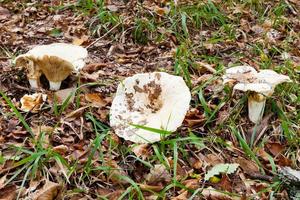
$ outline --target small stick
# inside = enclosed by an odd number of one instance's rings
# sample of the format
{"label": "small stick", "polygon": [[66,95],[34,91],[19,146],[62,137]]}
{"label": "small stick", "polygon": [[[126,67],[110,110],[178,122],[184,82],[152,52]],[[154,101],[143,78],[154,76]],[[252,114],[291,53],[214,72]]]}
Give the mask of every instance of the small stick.
{"label": "small stick", "polygon": [[291,12],[295,15],[297,15],[297,12],[293,7],[288,1],[289,0],[285,0],[285,2],[289,8]]}
{"label": "small stick", "polygon": [[100,40],[107,36],[107,35],[120,25],[122,23],[119,23],[117,24],[107,32],[105,34],[98,38],[96,40],[86,47],[87,49],[94,45],[96,43]]}

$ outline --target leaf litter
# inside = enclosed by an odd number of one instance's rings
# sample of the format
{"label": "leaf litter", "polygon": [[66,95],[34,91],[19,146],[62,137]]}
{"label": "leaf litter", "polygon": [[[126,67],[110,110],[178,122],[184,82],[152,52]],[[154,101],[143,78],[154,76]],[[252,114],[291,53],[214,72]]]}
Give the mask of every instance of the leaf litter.
{"label": "leaf litter", "polygon": [[[296,0],[252,3],[223,3],[217,0],[198,2],[190,0],[184,1],[111,1],[104,1],[103,7],[83,1],[69,1],[69,5],[59,1],[47,2],[2,2],[0,9],[0,63],[0,172],[1,176],[0,195],[6,193],[5,199],[15,199],[18,194],[20,198],[47,199],[90,199],[103,198],[114,199],[130,197],[134,199],[242,199],[250,198],[265,199],[285,199],[296,197],[299,187],[285,187],[294,173],[292,169],[299,170],[299,122],[297,118],[299,107],[298,96],[300,53],[298,48],[300,40],[297,34],[300,30],[298,17],[299,4]],[[144,73],[162,71],[183,76],[187,84],[191,83],[192,102],[183,124],[171,137],[150,145],[137,145],[117,137],[109,127],[109,110],[118,84],[124,79],[137,73]],[[48,92],[49,86],[46,77],[41,77],[42,88],[37,91],[31,89],[24,70],[14,67],[10,60],[36,46],[59,42],[71,43],[87,47],[90,55],[78,78],[72,75],[62,82],[61,91]],[[251,65],[257,70],[270,69],[289,76],[295,82],[278,87],[273,96],[267,99],[265,111],[266,115],[259,124],[254,125],[247,118],[247,110],[244,97],[248,95],[237,91],[233,94],[231,89],[222,85],[221,77],[225,69],[240,65]],[[47,94],[48,98],[37,112],[20,112],[19,102],[24,95],[37,93]],[[225,170],[217,170],[209,181],[205,181],[205,176],[214,166],[238,163],[240,167],[230,174]],[[26,169],[37,169],[36,177]],[[231,131],[234,125],[239,132]],[[6,101],[2,93],[11,100]],[[32,196],[23,191],[31,191]]]}

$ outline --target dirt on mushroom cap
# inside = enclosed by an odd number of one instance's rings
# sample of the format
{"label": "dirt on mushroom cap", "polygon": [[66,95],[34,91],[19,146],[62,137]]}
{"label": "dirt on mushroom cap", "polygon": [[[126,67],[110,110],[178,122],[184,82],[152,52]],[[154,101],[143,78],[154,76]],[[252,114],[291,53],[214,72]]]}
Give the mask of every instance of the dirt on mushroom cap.
{"label": "dirt on mushroom cap", "polygon": [[188,88],[181,77],[171,75],[161,72],[154,72],[156,73],[137,74],[124,80],[119,86],[114,100],[112,104],[110,121],[111,125],[115,130],[116,134],[128,140],[139,143],[146,143],[158,141],[161,139],[161,135],[153,132],[136,128],[130,124],[134,124],[157,129],[161,129],[170,131],[174,131],[180,126],[189,107],[191,96]]}

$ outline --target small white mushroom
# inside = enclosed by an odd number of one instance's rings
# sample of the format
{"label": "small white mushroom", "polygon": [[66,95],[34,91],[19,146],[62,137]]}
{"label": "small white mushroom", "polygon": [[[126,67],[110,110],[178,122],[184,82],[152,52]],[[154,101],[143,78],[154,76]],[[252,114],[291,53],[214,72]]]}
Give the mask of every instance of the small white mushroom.
{"label": "small white mushroom", "polygon": [[272,70],[260,70],[258,73],[252,66],[238,66],[227,69],[225,74],[223,77],[223,83],[231,83],[235,84],[233,88],[235,90],[240,90],[245,92],[248,91],[253,91],[249,96],[248,101],[248,112],[249,118],[252,122],[256,123],[260,122],[261,118],[262,118],[267,97],[270,97],[273,93],[276,86],[277,85],[284,82],[289,82],[291,81],[288,76],[279,74]]}
{"label": "small white mushroom", "polygon": [[58,90],[60,87],[62,81],[68,77],[72,71],[79,71],[85,64],[84,60],[87,56],[87,50],[84,48],[76,45],[61,43],[55,43],[48,45],[40,45],[35,47],[26,53],[19,56],[15,59],[16,66],[20,67],[24,67],[27,71],[27,75],[30,84],[32,88],[38,88],[40,84],[39,83],[40,76],[43,74],[45,75],[49,82],[51,90]]}
{"label": "small white mushroom", "polygon": [[138,74],[131,77],[129,77],[119,84],[117,91],[110,110],[110,124],[114,129],[116,134],[119,136],[136,143],[152,143],[161,140],[162,136],[158,133],[133,126],[134,125],[139,125],[152,128],[170,131],[171,132],[175,131],[183,122],[185,115],[189,108],[189,104],[191,99],[191,94],[182,77],[172,75],[162,72]]}

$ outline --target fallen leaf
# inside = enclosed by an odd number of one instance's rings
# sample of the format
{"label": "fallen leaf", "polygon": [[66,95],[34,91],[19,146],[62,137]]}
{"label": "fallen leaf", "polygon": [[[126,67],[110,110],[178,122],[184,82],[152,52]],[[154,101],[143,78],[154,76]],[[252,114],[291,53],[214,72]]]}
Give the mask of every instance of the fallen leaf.
{"label": "fallen leaf", "polygon": [[175,197],[172,197],[171,200],[188,200],[188,191],[185,191],[179,195]]}
{"label": "fallen leaf", "polygon": [[67,114],[63,120],[63,121],[67,119],[75,119],[81,116],[84,111],[88,106],[84,106],[84,107],[79,108]]}
{"label": "fallen leaf", "polygon": [[83,36],[79,38],[75,37],[77,38],[73,38],[72,44],[80,46],[81,45],[87,41],[88,40],[88,36]]}
{"label": "fallen leaf", "polygon": [[8,19],[10,16],[11,15],[9,10],[0,6],[0,20]]}
{"label": "fallen leaf", "polygon": [[15,185],[11,185],[0,189],[0,200],[15,200],[16,198],[16,194],[17,194],[16,190],[17,190]]}
{"label": "fallen leaf", "polygon": [[212,166],[222,163],[224,163],[224,159],[223,158],[218,156],[214,154],[208,154],[205,156],[204,156],[200,154],[204,161],[206,162],[208,166]]}
{"label": "fallen leaf", "polygon": [[68,151],[69,147],[65,145],[59,145],[54,147],[53,146],[53,151],[60,154],[61,155],[63,155]]}
{"label": "fallen leaf", "polygon": [[285,148],[282,144],[273,142],[270,142],[266,144],[267,149],[271,152],[272,155],[276,157],[281,153],[282,153],[282,152]]}
{"label": "fallen leaf", "polygon": [[189,110],[186,115],[184,121],[189,125],[187,126],[192,127],[196,125],[200,125],[204,123],[206,119],[206,118],[204,114],[205,113],[200,113],[199,109],[193,108]]}
{"label": "fallen leaf", "polygon": [[67,100],[69,98],[68,102],[70,103],[74,101],[76,88],[74,86],[73,88],[69,88],[61,90],[56,91],[54,94],[54,96],[59,104],[61,104]]}
{"label": "fallen leaf", "polygon": [[206,188],[202,190],[202,195],[203,195],[205,199],[220,200],[235,200],[239,199],[240,200],[240,198],[238,197],[235,198],[228,195],[224,193],[218,191],[211,187],[207,188]]}
{"label": "fallen leaf", "polygon": [[171,176],[169,172],[164,165],[160,164],[156,164],[152,169],[151,167],[150,172],[146,177],[146,182],[147,180],[148,184],[152,184],[157,183],[162,181],[166,182],[170,182],[171,180]]}
{"label": "fallen leaf", "polygon": [[232,184],[230,180],[227,175],[223,175],[219,183],[218,184],[222,189],[223,190],[230,192],[232,192],[233,188],[232,189]]}
{"label": "fallen leaf", "polygon": [[133,153],[138,157],[142,158],[142,160],[146,160],[148,158],[152,155],[151,148],[150,149],[148,144],[139,144],[137,145],[133,145],[132,150]]}
{"label": "fallen leaf", "polygon": [[107,5],[106,8],[111,11],[113,12],[117,12],[118,11],[118,7],[114,5]]}
{"label": "fallen leaf", "polygon": [[155,6],[154,10],[156,14],[162,16],[166,15],[170,12],[170,8],[166,7],[163,7]]}
{"label": "fallen leaf", "polygon": [[278,154],[280,155],[276,157],[275,162],[277,165],[282,166],[291,166],[293,162],[288,158],[281,154]]}
{"label": "fallen leaf", "polygon": [[34,200],[55,200],[58,196],[60,188],[60,185],[57,183],[52,182],[48,180],[47,180],[45,184],[33,197]]}
{"label": "fallen leaf", "polygon": [[[198,179],[188,179],[183,181],[182,180],[182,184],[186,187],[191,190],[195,190],[200,187],[200,183]],[[183,193],[186,189],[181,189],[179,193]]]}
{"label": "fallen leaf", "polygon": [[46,101],[48,95],[40,93],[34,93],[36,94],[29,95],[25,95],[20,99],[21,105],[20,111],[21,110],[27,112],[31,112],[35,113],[39,112],[41,108],[43,103]]}
{"label": "fallen leaf", "polygon": [[238,163],[245,173],[259,173],[259,168],[256,163],[255,163],[252,161],[246,159],[242,157],[237,157],[239,158],[234,159],[234,162]]}
{"label": "fallen leaf", "polygon": [[219,173],[231,174],[235,172],[239,166],[239,164],[235,163],[231,164],[218,164],[216,165],[205,174],[205,180],[207,181],[214,176],[221,174]]}
{"label": "fallen leaf", "polygon": [[99,93],[87,93],[89,94],[85,94],[85,99],[93,104],[92,105],[92,106],[97,107],[103,107],[107,105],[109,103],[104,99],[106,98],[102,97]]}
{"label": "fallen leaf", "polygon": [[203,167],[203,162],[197,158],[191,157],[189,158],[189,162],[192,168],[193,167],[195,169],[201,169],[202,165]]}
{"label": "fallen leaf", "polygon": [[98,190],[97,188],[97,192],[101,197],[105,197],[110,200],[115,200],[119,199],[119,198],[124,192],[125,191],[120,189],[113,191],[112,191],[108,189],[99,188]]}
{"label": "fallen leaf", "polygon": [[162,190],[164,187],[163,185],[151,185],[143,184],[139,184],[139,185],[142,190],[149,191],[149,190],[152,191],[158,192]]}
{"label": "fallen leaf", "polygon": [[112,169],[108,170],[108,180],[110,180],[114,183],[124,184],[127,183],[126,181],[121,178],[122,177],[126,177],[127,175],[127,173],[120,167],[116,161],[112,160],[108,160],[106,163],[108,164],[106,165]]}

